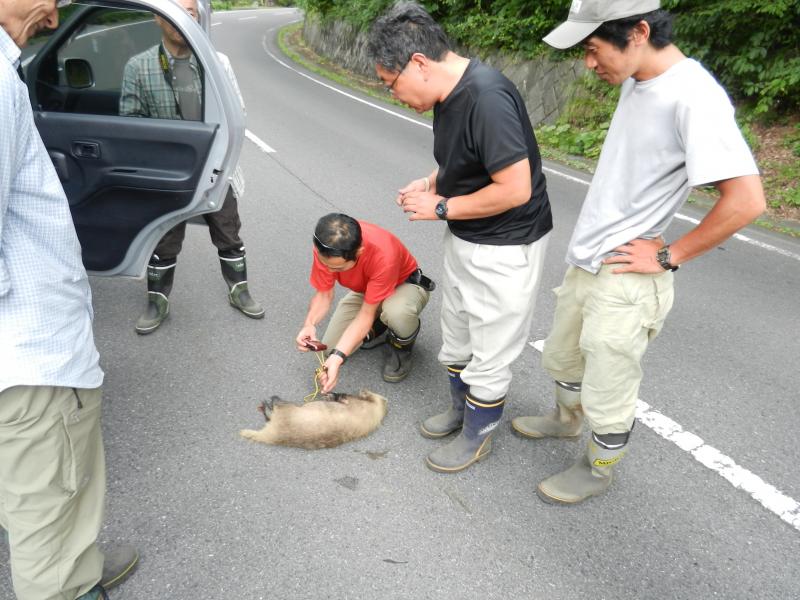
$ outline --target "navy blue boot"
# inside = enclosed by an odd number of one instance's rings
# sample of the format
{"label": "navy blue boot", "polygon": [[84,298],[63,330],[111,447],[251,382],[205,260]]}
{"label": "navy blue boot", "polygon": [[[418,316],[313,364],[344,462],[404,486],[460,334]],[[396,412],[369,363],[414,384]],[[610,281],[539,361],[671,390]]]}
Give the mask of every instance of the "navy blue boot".
{"label": "navy blue boot", "polygon": [[466,398],[462,431],[454,440],[433,452],[426,459],[427,466],[434,471],[449,473],[462,471],[474,463],[483,459],[491,452],[491,436],[498,425],[502,416],[505,401],[505,397],[492,401],[480,400],[468,392]]}
{"label": "navy blue boot", "polygon": [[421,434],[427,438],[434,439],[446,436],[462,427],[466,397],[469,386],[462,381],[461,374],[466,365],[452,365],[447,367],[449,377],[451,405],[445,412],[437,414],[425,420],[421,425]]}

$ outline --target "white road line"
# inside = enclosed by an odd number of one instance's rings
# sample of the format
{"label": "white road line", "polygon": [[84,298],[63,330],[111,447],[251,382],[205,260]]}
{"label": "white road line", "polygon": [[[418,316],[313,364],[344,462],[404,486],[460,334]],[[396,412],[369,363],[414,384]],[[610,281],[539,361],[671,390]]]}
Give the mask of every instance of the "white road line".
{"label": "white road line", "polygon": [[238,19],[239,21],[248,20],[253,20],[259,18],[256,16],[252,16],[248,17],[241,17]]}
{"label": "white road line", "polygon": [[584,185],[589,186],[590,182],[585,180],[562,172],[548,167],[543,166],[542,169],[545,172],[557,175],[565,179]]}
{"label": "white road line", "polygon": [[245,134],[246,138],[253,142],[257,146],[265,153],[272,153],[277,152],[247,128]]}
{"label": "white road line", "polygon": [[[800,532],[800,503],[785,494],[750,471],[738,465],[730,458],[715,448],[707,444],[698,436],[686,430],[676,422],[652,408],[647,403],[637,399],[636,417],[639,421],[665,439],[672,442],[681,449],[691,454],[696,460],[728,481],[736,488],[742,489],[763,506]],[[544,339],[528,343],[541,353],[544,346]]]}
{"label": "white road line", "polygon": [[363,99],[343,91],[335,87],[320,81],[294,68],[283,61],[273,54],[266,46],[266,35],[262,40],[262,47],[267,54],[280,65],[309,80],[353,100],[361,103],[396,117],[426,128],[433,129],[430,124],[421,122]]}
{"label": "white road line", "polygon": [[[277,57],[266,47],[266,35],[262,40],[263,49],[271,58],[286,68],[322,86],[356,101],[401,119],[426,128],[432,131],[432,124],[422,122],[350,94],[306,74],[292,67]],[[800,255],[791,252],[737,233],[733,235],[735,239],[766,250],[777,253],[800,262]],[[543,171],[547,172],[577,183],[588,186],[591,182],[558,170],[543,166]],[[679,219],[695,223],[700,223],[697,219],[679,213],[674,216]]]}
{"label": "white road line", "polygon": [[215,22],[217,23],[212,23],[211,25],[212,27],[217,26],[223,24],[220,22]]}

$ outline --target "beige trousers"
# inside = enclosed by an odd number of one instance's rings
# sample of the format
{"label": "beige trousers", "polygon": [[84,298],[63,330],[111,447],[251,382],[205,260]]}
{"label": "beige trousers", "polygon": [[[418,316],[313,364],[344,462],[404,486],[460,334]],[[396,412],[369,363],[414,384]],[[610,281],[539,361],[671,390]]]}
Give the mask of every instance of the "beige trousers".
{"label": "beige trousers", "polygon": [[91,589],[102,577],[103,556],[95,544],[103,518],[105,487],[105,463],[100,424],[101,390],[40,386],[16,386],[0,392],[0,525],[8,531],[13,587],[19,600],[73,600]]}
{"label": "beige trousers", "polygon": [[[420,314],[429,301],[430,292],[416,285],[405,283],[397,287],[393,295],[385,299],[378,308],[378,315],[382,322],[400,338],[408,338],[415,333],[420,323]],[[330,349],[335,347],[344,331],[355,318],[363,305],[364,294],[350,291],[339,302],[332,316],[321,341]]]}
{"label": "beige trousers", "polygon": [[657,274],[612,274],[615,265],[604,265],[597,275],[572,266],[568,268],[561,286],[554,290],[557,300],[553,326],[544,346],[542,365],[555,380],[573,383],[581,382],[581,402],[584,414],[592,430],[599,434],[630,432],[634,419],[642,371],[640,363],[649,343],[660,331],[673,303],[673,273],[669,271]]}
{"label": "beige trousers", "polygon": [[509,389],[512,377],[511,365],[519,356],[529,338],[533,312],[548,242],[550,237],[549,233],[531,244],[503,246],[471,243],[456,237],[445,228],[444,239],[444,281],[441,287],[443,296],[441,313],[442,345],[438,358],[444,366],[467,365],[461,373],[461,379],[470,386],[471,395],[486,401],[493,401],[504,397]]}

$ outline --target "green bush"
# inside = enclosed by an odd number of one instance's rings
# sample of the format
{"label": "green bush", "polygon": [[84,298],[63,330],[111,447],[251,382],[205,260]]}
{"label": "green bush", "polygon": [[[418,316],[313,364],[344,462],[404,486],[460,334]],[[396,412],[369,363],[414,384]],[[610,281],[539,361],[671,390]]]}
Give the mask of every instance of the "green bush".
{"label": "green bush", "polygon": [[[705,64],[736,99],[750,104],[753,114],[765,116],[800,109],[800,0],[663,0],[663,6],[676,16],[676,41],[682,49]],[[455,42],[478,51],[494,49],[519,53],[530,58],[547,51],[540,39],[566,17],[571,0],[427,0],[422,3],[441,24]],[[298,0],[298,4],[308,12],[326,19],[346,20],[364,29],[391,4],[392,0]]]}

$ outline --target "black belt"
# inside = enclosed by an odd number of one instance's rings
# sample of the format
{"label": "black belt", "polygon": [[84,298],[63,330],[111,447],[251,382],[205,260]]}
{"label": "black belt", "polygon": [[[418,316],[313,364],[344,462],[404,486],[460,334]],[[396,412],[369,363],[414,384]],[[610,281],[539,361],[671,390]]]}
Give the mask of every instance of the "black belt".
{"label": "black belt", "polygon": [[408,276],[405,282],[411,284],[419,286],[427,291],[432,292],[436,287],[436,283],[432,280],[423,274],[422,269],[417,269]]}

